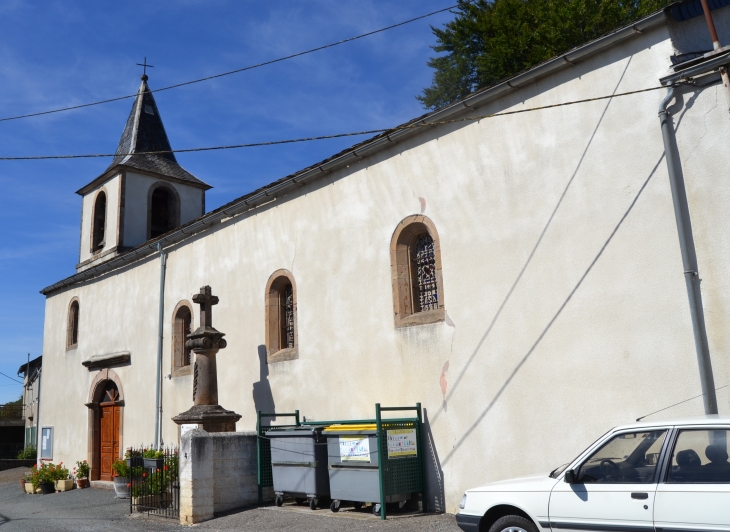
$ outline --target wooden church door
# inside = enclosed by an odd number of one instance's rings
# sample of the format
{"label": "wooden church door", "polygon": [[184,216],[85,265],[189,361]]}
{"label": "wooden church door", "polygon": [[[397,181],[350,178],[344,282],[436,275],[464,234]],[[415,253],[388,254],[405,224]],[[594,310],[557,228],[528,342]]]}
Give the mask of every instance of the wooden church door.
{"label": "wooden church door", "polygon": [[104,396],[100,405],[100,480],[112,481],[112,465],[115,460],[120,457],[120,441],[119,432],[121,417],[121,407],[117,405],[118,395],[118,390],[115,383],[111,382],[105,387]]}

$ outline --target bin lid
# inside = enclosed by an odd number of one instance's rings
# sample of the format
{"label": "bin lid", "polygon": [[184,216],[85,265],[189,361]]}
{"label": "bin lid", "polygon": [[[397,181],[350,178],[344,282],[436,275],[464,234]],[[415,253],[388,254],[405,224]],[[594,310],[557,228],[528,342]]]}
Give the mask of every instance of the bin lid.
{"label": "bin lid", "polygon": [[267,436],[274,437],[279,436],[283,437],[290,436],[309,436],[322,431],[325,425],[309,425],[307,426],[293,426],[277,427],[269,429],[266,433]]}
{"label": "bin lid", "polygon": [[342,434],[340,433],[351,434],[355,433],[360,434],[376,433],[377,429],[377,425],[368,423],[366,424],[336,424],[326,427],[323,432],[327,434]]}

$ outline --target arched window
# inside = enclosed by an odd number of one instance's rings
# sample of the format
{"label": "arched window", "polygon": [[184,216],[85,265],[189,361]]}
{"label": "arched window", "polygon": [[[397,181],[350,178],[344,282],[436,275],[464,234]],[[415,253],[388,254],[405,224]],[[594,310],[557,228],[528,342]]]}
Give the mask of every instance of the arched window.
{"label": "arched window", "polygon": [[179,226],[179,198],[176,192],[166,184],[154,186],[150,189],[150,193],[148,205],[148,238],[155,238],[164,234],[178,226]]}
{"label": "arched window", "polygon": [[277,270],[270,278],[266,288],[266,344],[269,363],[298,358],[297,343],[297,319],[296,286],[292,274],[286,270]]}
{"label": "arched window", "polygon": [[173,363],[173,377],[190,374],[190,369],[192,361],[192,353],[190,348],[186,347],[187,336],[192,333],[192,313],[190,305],[186,302],[181,302],[178,306],[174,313],[173,326],[173,333],[172,337],[173,341],[172,359]]}
{"label": "arched window", "polygon": [[422,215],[406,217],[397,227],[391,242],[391,259],[395,322],[396,327],[436,322],[445,320],[445,313],[439,237],[435,227],[431,220]]}
{"label": "arched window", "polygon": [[105,192],[101,191],[97,196],[94,205],[92,227],[92,252],[96,252],[102,250],[105,244],[105,235],[106,213],[107,202]]}
{"label": "arched window", "polygon": [[71,303],[68,311],[67,324],[67,330],[66,349],[73,349],[77,347],[78,339],[79,317],[79,305],[78,300],[74,299]]}

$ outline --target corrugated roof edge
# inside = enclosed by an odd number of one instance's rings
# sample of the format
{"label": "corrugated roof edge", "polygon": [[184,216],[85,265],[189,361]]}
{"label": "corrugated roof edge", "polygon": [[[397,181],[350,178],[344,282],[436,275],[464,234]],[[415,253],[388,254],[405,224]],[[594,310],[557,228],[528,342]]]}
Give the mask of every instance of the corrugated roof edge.
{"label": "corrugated roof edge", "polygon": [[522,86],[540,77],[569,66],[594,53],[658,25],[667,19],[670,6],[633,23],[558,56],[492,86],[480,90],[453,104],[423,115],[384,133],[357,144],[331,157],[236,199],[166,234],[145,243],[115,258],[64,279],[41,290],[40,294],[47,295],[64,288],[105,274],[155,253],[159,243],[170,245],[178,243],[198,233],[227,218],[240,214],[268,202],[285,191],[299,186],[326,173],[370,155],[401,139],[418,134],[418,129],[399,129],[419,122],[447,120],[476,106],[482,105],[508,91],[517,90]]}

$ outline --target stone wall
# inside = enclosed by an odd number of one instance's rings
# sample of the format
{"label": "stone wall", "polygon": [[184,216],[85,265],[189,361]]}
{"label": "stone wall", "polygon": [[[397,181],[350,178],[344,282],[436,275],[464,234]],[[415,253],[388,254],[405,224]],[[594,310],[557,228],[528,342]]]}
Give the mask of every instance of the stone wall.
{"label": "stone wall", "polygon": [[0,459],[0,471],[17,468],[31,468],[36,463],[36,459]]}
{"label": "stone wall", "polygon": [[[185,434],[181,439],[180,462],[180,519],[182,524],[191,524],[210,519],[217,513],[258,503],[257,475],[256,432],[208,433],[201,429],[197,429]],[[270,489],[266,491],[267,499],[271,497]]]}

